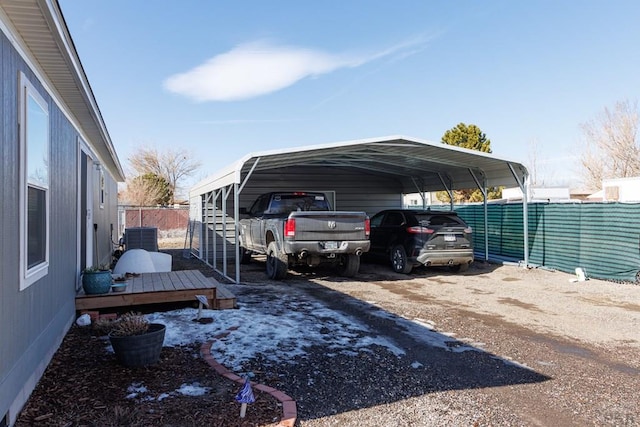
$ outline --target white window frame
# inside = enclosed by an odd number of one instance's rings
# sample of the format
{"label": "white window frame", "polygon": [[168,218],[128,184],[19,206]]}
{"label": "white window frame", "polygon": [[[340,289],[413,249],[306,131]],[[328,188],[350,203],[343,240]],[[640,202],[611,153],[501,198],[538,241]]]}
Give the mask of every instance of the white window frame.
{"label": "white window frame", "polygon": [[[46,156],[47,168],[50,164],[51,130],[49,115],[49,105],[22,71],[19,77],[19,137],[20,141],[19,154],[20,186],[19,190],[20,230],[20,290],[24,290],[48,274],[49,261],[50,235],[50,168],[47,172],[47,182],[39,185],[29,184],[28,173],[28,117],[29,96],[41,107],[47,117],[46,138]],[[31,186],[45,192],[45,237],[44,260],[36,265],[29,268],[28,263],[28,191]]]}

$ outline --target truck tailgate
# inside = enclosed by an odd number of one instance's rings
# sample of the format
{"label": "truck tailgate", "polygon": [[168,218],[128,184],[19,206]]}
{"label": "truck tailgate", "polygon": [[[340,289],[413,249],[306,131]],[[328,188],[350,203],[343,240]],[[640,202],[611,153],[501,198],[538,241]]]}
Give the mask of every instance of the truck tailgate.
{"label": "truck tailgate", "polygon": [[336,212],[335,214],[330,212],[312,212],[294,212],[289,218],[295,218],[296,226],[295,240],[299,241],[312,240],[322,241],[323,240],[333,240],[337,241],[348,240],[366,240],[365,225],[366,215],[361,212]]}

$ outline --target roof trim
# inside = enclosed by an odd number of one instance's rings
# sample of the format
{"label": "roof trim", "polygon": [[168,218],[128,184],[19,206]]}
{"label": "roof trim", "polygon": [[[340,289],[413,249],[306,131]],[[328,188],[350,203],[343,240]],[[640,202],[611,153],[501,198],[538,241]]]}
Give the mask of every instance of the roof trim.
{"label": "roof trim", "polygon": [[117,181],[124,182],[124,173],[100,111],[67,27],[57,0],[22,0],[18,2],[6,0],[0,0],[0,16],[2,23],[0,27],[23,58],[37,75],[49,93],[67,117],[74,125],[83,138],[94,150],[103,164],[109,169]]}
{"label": "roof trim", "polygon": [[488,187],[501,186],[519,186],[524,183],[528,175],[526,167],[520,163],[491,154],[400,135],[389,136],[255,152],[248,154],[225,168],[196,184],[190,191],[191,197],[234,184],[240,184],[249,173],[256,159],[260,160],[256,170],[265,170],[296,166],[325,166],[350,168],[360,170],[364,173],[393,176],[402,181],[407,193],[416,192],[416,182],[420,183],[422,191],[436,191],[446,189],[445,182],[454,188],[476,188],[478,176],[481,184],[486,182]]}

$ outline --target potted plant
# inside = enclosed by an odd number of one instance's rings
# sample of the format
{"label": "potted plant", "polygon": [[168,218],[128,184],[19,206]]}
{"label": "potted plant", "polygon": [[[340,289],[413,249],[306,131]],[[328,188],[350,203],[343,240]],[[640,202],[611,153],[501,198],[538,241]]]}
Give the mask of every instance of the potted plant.
{"label": "potted plant", "polygon": [[142,314],[129,312],[123,315],[118,319],[114,321],[108,336],[118,362],[127,367],[138,367],[156,363],[158,362],[160,354],[164,341],[166,325],[157,323],[149,323]]}
{"label": "potted plant", "polygon": [[85,268],[82,272],[82,285],[86,295],[107,293],[111,290],[112,280],[111,272],[107,267],[101,266],[93,266]]}

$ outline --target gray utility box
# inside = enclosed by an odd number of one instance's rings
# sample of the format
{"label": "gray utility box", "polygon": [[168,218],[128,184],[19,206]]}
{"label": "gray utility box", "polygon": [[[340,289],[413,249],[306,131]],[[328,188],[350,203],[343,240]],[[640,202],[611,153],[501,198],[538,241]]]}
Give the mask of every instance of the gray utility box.
{"label": "gray utility box", "polygon": [[125,250],[134,249],[143,249],[149,251],[158,252],[158,240],[157,236],[158,230],[156,227],[133,227],[131,228],[126,228],[124,235],[124,244]]}

